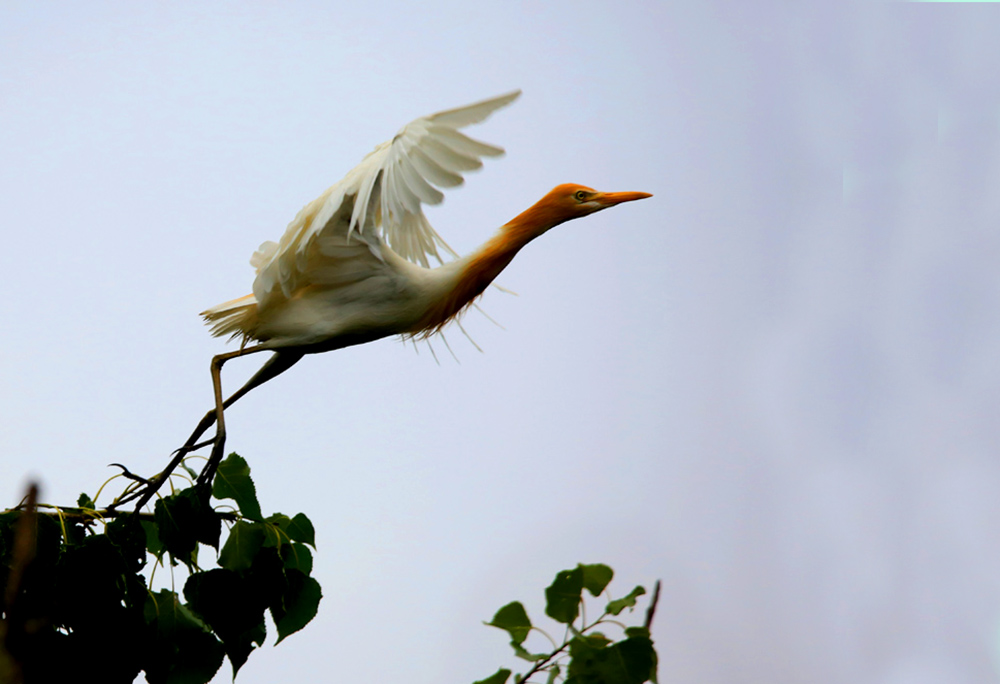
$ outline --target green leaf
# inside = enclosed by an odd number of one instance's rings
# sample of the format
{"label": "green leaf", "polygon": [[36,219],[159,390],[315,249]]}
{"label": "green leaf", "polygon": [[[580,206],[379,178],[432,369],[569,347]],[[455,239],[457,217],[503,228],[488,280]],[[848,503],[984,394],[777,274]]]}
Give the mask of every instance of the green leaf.
{"label": "green leaf", "polygon": [[282,530],[286,530],[292,519],[288,516],[281,513],[274,513],[266,518],[264,521],[276,526]]}
{"label": "green leaf", "polygon": [[642,586],[636,586],[628,595],[620,599],[613,600],[609,602],[606,608],[606,613],[613,615],[618,615],[626,608],[634,608],[638,597],[646,593]]}
{"label": "green leaf", "polygon": [[311,572],[313,564],[313,560],[312,553],[306,545],[295,542],[282,546],[281,553],[284,568],[297,570],[308,576]]}
{"label": "green leaf", "polygon": [[81,493],[78,498],[77,502],[77,506],[81,508],[90,509],[95,509],[96,507],[93,501],[90,496],[85,493]]}
{"label": "green leaf", "polygon": [[141,619],[143,600],[139,601],[133,616],[127,607],[129,596],[144,592],[144,587],[135,587],[138,581],[133,568],[135,559],[123,557],[120,547],[115,546],[107,535],[92,535],[77,545],[64,548],[57,562],[54,593],[57,621],[63,625],[75,630],[83,630],[97,627],[110,629],[116,623],[124,624]]}
{"label": "green leaf", "polygon": [[176,558],[183,560],[190,559],[199,542],[218,548],[218,544],[221,533],[221,520],[208,503],[206,498],[200,495],[196,489],[188,488],[157,501],[154,510],[154,520],[158,527],[159,537],[166,549]]}
{"label": "green leaf", "polygon": [[213,485],[212,494],[217,499],[234,499],[242,515],[247,518],[258,521],[263,519],[254,484],[250,474],[250,469],[245,459],[234,452],[229,455],[219,466]]}
{"label": "green leaf", "polygon": [[265,519],[265,523],[268,523],[268,533],[265,540],[265,546],[270,547],[280,547],[287,542],[291,541],[286,531],[291,522],[289,517],[280,513],[275,513]]}
{"label": "green leaf", "polygon": [[179,603],[175,594],[167,589],[148,596],[145,608],[146,622],[155,626],[155,638],[149,638],[143,656],[143,668],[146,672],[146,679],[153,684],[160,682],[171,684],[206,684],[216,675],[224,657],[224,649],[205,624],[185,606]]}
{"label": "green leaf", "polygon": [[552,584],[545,590],[546,602],[546,614],[558,621],[565,624],[571,624],[579,615],[579,605],[582,600],[583,579],[584,575],[583,566],[579,565],[575,569],[562,571],[557,574]]}
{"label": "green leaf", "polygon": [[[315,549],[314,538],[315,534],[313,526],[308,517],[301,513],[297,514],[292,518],[280,513],[276,513],[266,518],[267,522],[277,527],[288,540],[309,544]],[[278,539],[273,540],[269,537],[267,541],[268,546],[279,545],[285,541],[280,534]]]}
{"label": "green leaf", "polygon": [[615,644],[613,648],[617,650],[628,672],[632,674],[632,679],[640,684],[647,681],[657,682],[657,674],[658,657],[651,639],[647,636],[633,636]]}
{"label": "green leaf", "polygon": [[594,648],[603,648],[611,644],[613,642],[607,636],[600,632],[591,632],[591,633],[577,637],[582,639],[589,645]]}
{"label": "green leaf", "polygon": [[308,517],[301,513],[297,513],[292,519],[286,531],[290,538],[295,541],[310,545],[315,549],[315,534],[313,526]]}
{"label": "green leaf", "polygon": [[512,644],[519,645],[526,639],[532,626],[525,609],[520,602],[514,601],[499,609],[491,621],[485,624],[508,631],[512,640]]}
{"label": "green leaf", "polygon": [[255,586],[239,573],[225,569],[216,569],[192,574],[185,583],[184,594],[190,606],[213,630],[221,640],[232,665],[234,677],[247,659],[255,644],[259,645],[263,642],[265,634],[264,611],[266,606]]}
{"label": "green leaf", "polygon": [[641,684],[655,678],[656,656],[651,640],[645,637],[632,637],[611,645],[605,638],[577,637],[570,642],[570,662],[567,674],[566,684]]}
{"label": "green leaf", "polygon": [[286,573],[288,580],[288,587],[282,598],[282,605],[278,607],[272,605],[271,610],[278,633],[276,644],[280,643],[283,639],[301,629],[313,619],[317,613],[322,594],[319,583],[314,579],[294,570],[290,570]]}
{"label": "green leaf", "polygon": [[482,680],[478,680],[472,684],[505,684],[511,673],[511,671],[502,667],[494,674]]}
{"label": "green leaf", "polygon": [[[56,564],[60,557],[63,540],[62,531],[58,521],[49,516],[34,516],[35,534],[35,549],[29,572],[22,575],[20,582],[21,592],[17,600],[23,615],[33,615],[46,616],[51,614],[53,607],[52,585],[55,580]],[[15,552],[16,543],[15,539],[19,531],[21,521],[26,514],[20,511],[11,511],[0,514],[0,587],[8,587],[8,576]]]}
{"label": "green leaf", "polygon": [[533,654],[529,652],[520,644],[512,641],[511,646],[514,651],[516,656],[530,662],[535,662],[546,659],[549,655],[545,654]]}
{"label": "green leaf", "polygon": [[146,551],[146,535],[140,522],[136,517],[130,515],[118,517],[106,525],[106,534],[121,556],[129,565],[132,572],[137,574],[145,565],[147,556]]}
{"label": "green leaf", "polygon": [[142,519],[141,523],[146,535],[146,550],[158,558],[160,558],[165,550],[165,547],[160,539],[157,525],[153,522]]}
{"label": "green leaf", "polygon": [[589,564],[585,565],[580,565],[583,571],[583,585],[595,598],[601,594],[612,579],[614,574],[612,569],[608,566],[603,564]]}
{"label": "green leaf", "polygon": [[68,520],[64,519],[56,523],[60,528],[61,543],[65,546],[72,546],[82,543],[84,539],[95,534],[87,529],[80,520]]}
{"label": "green leaf", "polygon": [[240,572],[247,582],[247,591],[253,592],[255,599],[266,608],[282,604],[283,597],[288,585],[288,572],[285,568],[277,549],[263,547],[256,555],[253,561],[253,566],[247,571]]}
{"label": "green leaf", "polygon": [[231,570],[242,570],[249,569],[252,565],[255,557],[261,548],[265,539],[266,529],[262,523],[250,523],[243,521],[237,521],[230,531],[228,538],[221,551],[218,562],[221,567]]}
{"label": "green leaf", "polygon": [[547,680],[547,684],[555,684],[556,680],[561,674],[561,669],[558,663],[553,663],[548,667],[549,673]]}

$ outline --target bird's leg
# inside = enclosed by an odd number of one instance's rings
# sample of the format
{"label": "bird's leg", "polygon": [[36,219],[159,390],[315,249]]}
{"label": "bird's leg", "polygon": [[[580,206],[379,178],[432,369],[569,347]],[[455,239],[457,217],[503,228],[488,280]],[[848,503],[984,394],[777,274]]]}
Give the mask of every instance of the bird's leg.
{"label": "bird's leg", "polygon": [[[224,409],[252,390],[284,372],[302,358],[303,353],[277,352],[236,392],[224,402],[221,401],[222,394],[221,385],[221,366],[229,359],[241,355],[235,352],[231,354],[218,356],[213,359],[213,383],[216,400],[216,409],[208,414],[203,421],[209,420],[210,415],[218,427],[211,454],[197,481],[198,485],[203,486],[211,482],[223,457],[225,440]],[[242,350],[242,354],[247,354],[262,350],[260,346]]]}
{"label": "bird's leg", "polygon": [[147,486],[131,491],[108,505],[107,510],[113,510],[119,506],[139,498],[136,508],[137,513],[149,501],[160,487],[169,477],[174,470],[189,453],[203,445],[195,444],[196,440],[215,422],[215,410],[213,409],[206,414],[184,446],[175,451],[171,460],[163,471],[148,480]]}
{"label": "bird's leg", "polygon": [[[221,393],[221,382],[216,381],[215,367],[218,356],[212,360],[214,390],[217,398],[217,406],[207,412],[183,446],[176,450],[166,468],[158,474],[150,478],[147,486],[135,490],[126,494],[108,506],[108,510],[113,510],[117,507],[134,500],[139,499],[135,511],[140,511],[188,454],[206,445],[217,441],[217,438],[198,444],[199,438],[214,424],[221,413],[218,404],[218,398]],[[299,354],[275,354],[247,383],[222,403],[222,409],[227,408],[254,388],[274,377],[293,365],[303,355]],[[219,356],[224,357],[222,363],[231,358],[264,350],[259,345]]]}
{"label": "bird's leg", "polygon": [[[136,491],[133,496],[125,496],[110,505],[108,510],[137,498],[136,512],[140,511],[145,504],[149,501],[177,467],[189,453],[204,445],[196,442],[212,424],[218,421],[222,429],[222,445],[219,450],[224,447],[224,425],[222,418],[224,404],[221,399],[221,365],[231,358],[260,350],[258,346],[213,357],[211,365],[214,391],[216,399],[216,408],[208,412],[182,447],[175,451],[171,460],[165,469],[150,479],[146,486]],[[218,445],[220,440],[218,431],[214,441]],[[235,396],[230,398],[230,404],[240,397]],[[216,450],[213,449],[213,458]]]}
{"label": "bird's leg", "polygon": [[215,403],[214,416],[214,421],[216,425],[216,433],[212,450],[209,459],[197,480],[197,485],[202,486],[211,481],[215,471],[222,459],[225,445],[226,433],[224,415],[224,403],[221,382],[221,369],[226,361],[244,354],[244,349],[226,354],[221,354],[212,358],[211,370]]}

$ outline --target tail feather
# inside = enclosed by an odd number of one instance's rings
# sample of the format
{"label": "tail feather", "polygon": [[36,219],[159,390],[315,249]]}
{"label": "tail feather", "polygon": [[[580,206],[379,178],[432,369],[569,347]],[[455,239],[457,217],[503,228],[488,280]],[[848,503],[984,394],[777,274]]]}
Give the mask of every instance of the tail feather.
{"label": "tail feather", "polygon": [[253,294],[246,296],[217,305],[200,313],[207,324],[211,325],[211,335],[218,337],[226,335],[252,337],[252,331],[256,325],[257,313],[257,302]]}

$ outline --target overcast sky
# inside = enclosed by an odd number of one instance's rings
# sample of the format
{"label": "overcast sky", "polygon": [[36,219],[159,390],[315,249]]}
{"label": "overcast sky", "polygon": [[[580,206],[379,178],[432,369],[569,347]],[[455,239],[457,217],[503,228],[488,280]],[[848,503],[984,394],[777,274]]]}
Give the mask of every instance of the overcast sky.
{"label": "overcast sky", "polygon": [[[523,251],[499,280],[518,297],[491,290],[481,305],[503,330],[473,311],[465,323],[483,354],[455,330],[434,351],[389,340],[308,358],[228,411],[229,446],[249,459],[265,511],[306,512],[318,527],[316,574],[326,594],[317,619],[300,634],[252,654],[238,681],[468,683],[513,662],[502,633],[479,624],[513,598],[542,618],[542,589],[557,571],[583,561],[613,565],[617,594],[662,577],[664,589],[655,627],[662,682],[975,683],[1000,679],[1000,40],[1000,6],[980,4],[709,2],[121,2],[57,3],[0,1],[0,269],[7,283],[0,301],[0,501],[14,504],[30,476],[42,480],[44,501],[71,505],[82,490],[93,495],[115,460],[145,474],[157,472],[211,404],[209,359],[230,347],[208,335],[196,313],[251,290],[249,256],[263,240],[277,239],[296,212],[412,118],[519,88],[525,95],[469,134],[508,149],[426,213],[441,235],[464,254],[559,182],[651,192],[655,197],[560,226]],[[254,356],[226,366],[223,382],[234,390],[260,363]]]}

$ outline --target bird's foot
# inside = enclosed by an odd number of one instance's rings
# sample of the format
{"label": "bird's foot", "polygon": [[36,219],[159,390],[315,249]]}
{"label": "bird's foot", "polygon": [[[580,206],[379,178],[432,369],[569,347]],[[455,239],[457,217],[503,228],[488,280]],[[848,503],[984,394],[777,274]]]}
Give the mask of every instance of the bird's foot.
{"label": "bird's foot", "polygon": [[214,438],[203,443],[202,446],[212,445],[212,450],[208,460],[198,477],[195,484],[198,487],[203,487],[210,486],[213,480],[219,465],[223,458],[226,438],[225,429],[218,430]]}
{"label": "bird's foot", "polygon": [[131,472],[125,465],[118,463],[110,463],[108,467],[119,467],[122,471],[122,476],[145,485],[150,485],[150,480],[142,477]]}
{"label": "bird's foot", "polygon": [[[162,485],[166,482],[177,467],[191,453],[206,446],[218,443],[218,436],[200,443],[188,444],[174,451],[171,460],[166,469],[150,478],[145,478],[131,472],[122,464],[114,463],[109,465],[121,468],[123,476],[135,482],[135,484],[129,484],[125,491],[108,506],[108,510],[112,510],[127,503],[138,500],[136,507],[137,512],[153,498]],[[205,474],[203,469],[202,475],[197,478],[198,483]],[[194,473],[189,470],[194,478]]]}
{"label": "bird's foot", "polygon": [[122,464],[114,463],[109,465],[121,468],[123,476],[133,481],[126,488],[112,503],[107,506],[107,511],[113,511],[118,507],[140,498],[143,503],[153,496],[165,479],[165,473],[159,473],[149,478],[145,478],[131,472]]}

